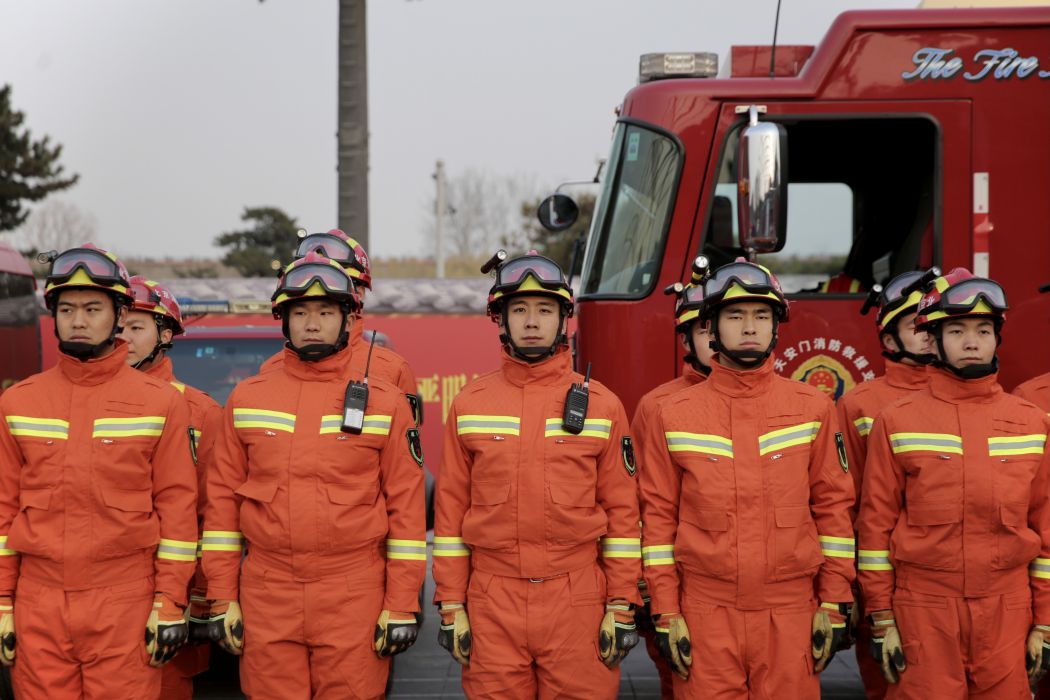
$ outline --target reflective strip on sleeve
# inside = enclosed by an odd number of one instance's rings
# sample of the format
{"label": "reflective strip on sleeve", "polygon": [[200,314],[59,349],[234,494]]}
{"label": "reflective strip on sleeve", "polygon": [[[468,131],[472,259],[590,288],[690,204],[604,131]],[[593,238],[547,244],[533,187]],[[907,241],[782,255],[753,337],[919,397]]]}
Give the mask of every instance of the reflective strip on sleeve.
{"label": "reflective strip on sleeve", "polygon": [[826,536],[818,536],[822,554],[826,557],[848,558],[851,559],[855,558],[855,539],[849,538]]}
{"label": "reflective strip on sleeve", "polygon": [[674,550],[674,544],[667,545],[653,545],[642,547],[642,554],[643,566],[675,565]]}
{"label": "reflective strip on sleeve", "polygon": [[503,434],[520,436],[520,418],[512,416],[478,415],[463,415],[457,417],[457,434],[461,435],[472,434]]}
{"label": "reflective strip on sleeve", "polygon": [[202,551],[208,551],[241,552],[243,548],[243,542],[244,538],[242,532],[232,531],[203,531],[200,543]]}
{"label": "reflective strip on sleeve", "polygon": [[593,437],[609,439],[611,431],[612,421],[608,419],[585,419],[583,430],[577,434],[571,433],[562,429],[562,418],[546,418],[544,437],[551,437],[565,436],[574,437]]}
{"label": "reflective strip on sleeve", "polygon": [[813,442],[816,438],[821,425],[820,421],[814,421],[791,426],[764,434],[759,437],[759,455],[763,456],[768,453],[775,450]]}
{"label": "reflective strip on sleeve", "polygon": [[1045,579],[1050,579],[1050,559],[1042,558],[1036,558],[1030,563],[1029,570],[1029,577]]}
{"label": "reflective strip on sleeve", "polygon": [[295,428],[296,418],[294,414],[255,408],[234,408],[233,415],[233,424],[235,429],[267,429],[293,433]]}
{"label": "reflective strip on sleeve", "polygon": [[157,549],[157,558],[161,559],[179,561],[196,561],[197,541],[183,541],[167,539],[162,538]]}
{"label": "reflective strip on sleeve", "polygon": [[12,556],[17,554],[17,551],[7,548],[7,536],[2,536],[0,539],[0,556]]}
{"label": "reflective strip on sleeve", "polygon": [[460,537],[434,536],[433,555],[436,557],[459,557],[470,556],[471,552],[469,548]]}
{"label": "reflective strip on sleeve", "polygon": [[1033,434],[1032,435],[991,437],[988,438],[989,456],[996,456],[1021,455],[1029,454],[1042,455],[1044,452],[1047,434]]}
{"label": "reflective strip on sleeve", "polygon": [[426,542],[422,541],[395,539],[388,539],[385,541],[386,547],[386,557],[389,559],[426,561]]}
{"label": "reflective strip on sleeve", "polygon": [[69,432],[69,424],[66,420],[12,415],[5,418],[10,432],[12,436],[22,436],[47,438],[67,440]]}
{"label": "reflective strip on sleeve", "polygon": [[604,537],[600,540],[602,556],[606,558],[641,558],[641,542],[640,538],[622,538]]}
{"label": "reflective strip on sleeve", "polygon": [[99,418],[94,421],[92,438],[99,438],[157,436],[162,434],[166,419],[162,416],[147,416],[143,417]]}
{"label": "reflective strip on sleeve", "polygon": [[863,416],[853,421],[853,422],[858,434],[862,437],[868,436],[873,426],[874,418]]}
{"label": "reflective strip on sleeve", "polygon": [[893,453],[898,454],[917,451],[924,451],[957,454],[962,455],[962,437],[950,434],[928,433],[892,433],[890,437],[890,442]]}
{"label": "reflective strip on sleeve", "polygon": [[893,570],[893,566],[889,558],[889,550],[857,550],[858,570],[881,571]]}
{"label": "reflective strip on sleeve", "polygon": [[721,436],[710,434],[700,434],[685,432],[665,432],[665,438],[668,450],[672,452],[694,452],[732,458],[733,454],[732,440]]}

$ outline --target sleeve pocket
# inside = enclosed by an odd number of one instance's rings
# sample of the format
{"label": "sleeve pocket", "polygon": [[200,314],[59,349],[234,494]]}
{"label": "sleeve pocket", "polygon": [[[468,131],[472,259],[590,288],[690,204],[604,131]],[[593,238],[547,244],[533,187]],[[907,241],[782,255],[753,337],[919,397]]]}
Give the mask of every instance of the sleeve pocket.
{"label": "sleeve pocket", "polygon": [[333,503],[341,505],[352,505],[371,504],[375,503],[378,493],[378,485],[374,484],[362,485],[336,484],[328,484],[326,487],[329,499]]}
{"label": "sleeve pocket", "polygon": [[108,487],[101,488],[104,503],[109,507],[126,512],[139,512],[148,513],[153,511],[152,491],[148,490],[131,490]]}
{"label": "sleeve pocket", "polygon": [[277,481],[257,481],[249,480],[236,489],[235,493],[246,498],[264,503],[268,503],[272,502],[275,496],[278,485]]}

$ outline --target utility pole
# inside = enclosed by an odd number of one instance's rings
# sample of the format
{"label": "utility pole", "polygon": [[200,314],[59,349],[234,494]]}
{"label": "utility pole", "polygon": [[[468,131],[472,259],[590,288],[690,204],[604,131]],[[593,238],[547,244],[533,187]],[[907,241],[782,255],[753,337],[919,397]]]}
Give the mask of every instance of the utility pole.
{"label": "utility pole", "polygon": [[338,209],[337,218],[339,227],[367,249],[369,245],[368,186],[369,154],[366,19],[366,0],[339,0],[337,153],[338,193]]}
{"label": "utility pole", "polygon": [[445,173],[443,160],[436,160],[436,170],[433,176],[436,182],[436,194],[435,209],[436,221],[435,232],[436,254],[436,278],[445,278],[445,260],[443,246],[444,227],[447,211],[447,201]]}

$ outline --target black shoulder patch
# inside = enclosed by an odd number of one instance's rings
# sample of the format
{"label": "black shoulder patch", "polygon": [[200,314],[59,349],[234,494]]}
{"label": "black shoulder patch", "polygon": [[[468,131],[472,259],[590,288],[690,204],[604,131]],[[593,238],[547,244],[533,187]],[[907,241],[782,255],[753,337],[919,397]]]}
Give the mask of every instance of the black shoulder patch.
{"label": "black shoulder patch", "polygon": [[412,411],[417,428],[423,424],[423,402],[420,394],[416,393],[417,394],[404,394]]}
{"label": "black shoulder patch", "polygon": [[188,429],[188,433],[191,456],[195,465],[198,464],[198,457],[197,448],[199,440],[199,434],[194,427],[190,426]]}
{"label": "black shoulder patch", "polygon": [[835,439],[840,465],[844,472],[848,473],[849,469],[848,460],[843,435],[841,432],[836,432]]}
{"label": "black shoulder patch", "polygon": [[411,428],[407,430],[406,435],[410,452],[417,465],[422,468],[424,465],[424,459],[420,437],[419,430],[415,428]]}
{"label": "black shoulder patch", "polygon": [[629,476],[634,477],[637,467],[633,448],[632,439],[628,436],[624,436],[622,440],[622,455],[624,466]]}

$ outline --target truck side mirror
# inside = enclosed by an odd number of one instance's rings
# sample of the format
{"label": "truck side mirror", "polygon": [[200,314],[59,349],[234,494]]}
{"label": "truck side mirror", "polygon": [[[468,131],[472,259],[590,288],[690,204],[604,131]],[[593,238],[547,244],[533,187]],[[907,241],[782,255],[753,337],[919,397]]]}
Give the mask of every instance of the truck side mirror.
{"label": "truck side mirror", "polygon": [[563,194],[554,194],[544,199],[540,204],[537,211],[537,217],[542,226],[549,231],[556,232],[566,230],[575,223],[579,215],[579,207],[571,197]]}
{"label": "truck side mirror", "polygon": [[787,196],[787,138],[786,129],[780,124],[758,121],[758,107],[751,106],[749,124],[740,136],[737,155],[738,181],[738,218],[740,246],[750,253],[769,253],[782,250],[786,242]]}

